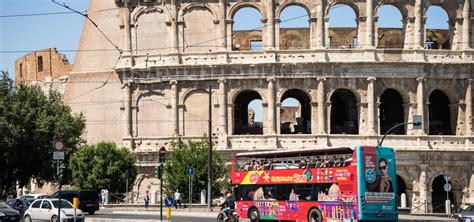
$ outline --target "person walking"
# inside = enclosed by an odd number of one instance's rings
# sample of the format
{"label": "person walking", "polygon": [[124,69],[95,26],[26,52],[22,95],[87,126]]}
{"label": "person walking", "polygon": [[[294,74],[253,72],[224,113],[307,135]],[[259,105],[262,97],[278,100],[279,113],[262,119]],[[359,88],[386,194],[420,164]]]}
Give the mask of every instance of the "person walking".
{"label": "person walking", "polygon": [[144,197],[145,209],[145,211],[148,211],[149,200],[150,200],[149,192],[147,189]]}
{"label": "person walking", "polygon": [[175,209],[178,209],[178,205],[180,209],[181,207],[181,194],[178,189],[177,189],[174,195],[174,201]]}

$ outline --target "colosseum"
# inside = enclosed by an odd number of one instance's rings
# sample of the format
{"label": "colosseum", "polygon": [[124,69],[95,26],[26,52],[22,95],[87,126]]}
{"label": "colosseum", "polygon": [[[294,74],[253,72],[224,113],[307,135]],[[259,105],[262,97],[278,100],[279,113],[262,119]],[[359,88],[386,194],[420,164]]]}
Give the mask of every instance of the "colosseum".
{"label": "colosseum", "polygon": [[[207,132],[209,106],[212,112],[212,137],[216,149],[227,158],[238,152],[249,151],[353,146],[358,144],[377,145],[390,128],[398,123],[413,122],[414,116],[422,116],[422,129],[417,129],[411,124],[396,129],[385,138],[384,145],[394,147],[397,155],[398,195],[406,194],[409,209],[412,213],[443,212],[446,197],[444,176],[449,176],[452,187],[448,197],[454,205],[474,201],[474,166],[473,101],[472,88],[474,52],[472,48],[472,2],[468,0],[265,0],[202,0],[90,0],[88,15],[98,26],[85,22],[76,58],[65,84],[65,101],[76,112],[85,112],[87,124],[86,138],[90,144],[103,140],[114,141],[125,146],[137,155],[140,175],[136,182],[135,192],[140,192],[157,182],[153,175],[153,169],[158,163],[158,149],[169,146],[169,141],[177,136],[184,140],[199,138]],[[330,26],[330,11],[337,5],[349,6],[355,14],[355,27],[338,28]],[[282,15],[288,7],[300,7],[307,13],[307,27],[282,28]],[[249,8],[258,12],[257,23],[262,25],[260,29],[234,30],[235,19],[238,12]],[[426,25],[429,7],[439,7],[447,13],[448,29],[429,29]],[[388,28],[378,27],[384,6],[394,7],[401,15],[402,28]],[[290,99],[296,101],[297,107],[287,107],[284,101]],[[261,120],[253,118],[260,112]],[[211,104],[207,100],[211,93]]]}

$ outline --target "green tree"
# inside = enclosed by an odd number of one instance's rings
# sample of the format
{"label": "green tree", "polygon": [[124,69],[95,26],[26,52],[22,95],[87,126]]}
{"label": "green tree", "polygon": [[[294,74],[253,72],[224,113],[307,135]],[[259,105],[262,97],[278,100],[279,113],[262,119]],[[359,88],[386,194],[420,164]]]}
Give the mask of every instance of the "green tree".
{"label": "green tree", "polygon": [[135,164],[135,156],[125,148],[119,147],[114,143],[108,142],[101,142],[94,146],[86,145],[82,147],[71,157],[69,166],[72,172],[74,186],[81,189],[89,189],[96,190],[107,189],[114,192],[126,193],[126,181],[128,175],[129,191],[133,189],[133,184],[138,173]]}
{"label": "green tree", "polygon": [[62,97],[58,92],[52,91],[45,93],[37,86],[29,86],[21,83],[15,86],[12,80],[5,76],[0,81],[0,191],[2,196],[15,193],[15,185],[24,186],[34,177],[39,184],[56,181],[56,163],[52,158],[53,154],[52,141],[60,140],[64,142],[66,150],[66,156],[75,151],[83,141],[81,136],[85,127],[85,120],[82,114],[71,114],[71,109],[62,102]]}
{"label": "green tree", "polygon": [[[208,176],[207,172],[208,160],[208,142],[206,138],[202,138],[201,140],[195,141],[189,141],[186,143],[181,143],[175,139],[171,143],[172,151],[167,154],[164,175],[164,188],[167,194],[172,195],[176,189],[179,189],[181,193],[185,194],[183,200],[184,204],[189,201],[189,178],[185,171],[190,165],[193,169],[193,200],[198,200],[200,197],[200,191],[204,189],[207,191],[207,186]],[[211,179],[212,197],[214,198],[222,195],[222,191],[226,186],[228,182],[224,179],[226,174],[226,167],[222,156],[214,150],[212,152],[212,175]]]}

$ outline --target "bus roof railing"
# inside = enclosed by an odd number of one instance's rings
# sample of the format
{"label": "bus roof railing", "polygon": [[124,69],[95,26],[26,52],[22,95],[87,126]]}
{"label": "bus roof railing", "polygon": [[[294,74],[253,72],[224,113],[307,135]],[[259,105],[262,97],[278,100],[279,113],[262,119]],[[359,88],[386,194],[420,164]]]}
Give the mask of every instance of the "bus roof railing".
{"label": "bus roof railing", "polygon": [[301,156],[320,155],[324,155],[345,154],[352,153],[354,148],[346,147],[333,147],[331,148],[306,149],[293,149],[274,151],[270,151],[250,152],[240,153],[236,154],[236,157],[244,157],[261,158],[284,157],[296,157]]}

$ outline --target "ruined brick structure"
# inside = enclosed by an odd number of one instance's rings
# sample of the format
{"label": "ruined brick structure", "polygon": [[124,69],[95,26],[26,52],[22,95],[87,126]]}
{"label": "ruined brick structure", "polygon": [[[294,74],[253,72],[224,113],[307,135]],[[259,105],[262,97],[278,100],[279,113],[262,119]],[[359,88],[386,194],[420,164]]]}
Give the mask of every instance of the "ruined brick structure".
{"label": "ruined brick structure", "polygon": [[[75,63],[65,93],[65,99],[75,112],[84,111],[87,121],[87,140],[92,143],[102,140],[111,140],[124,145],[137,155],[140,175],[136,182],[135,191],[142,192],[149,187],[154,190],[158,182],[153,175],[153,169],[158,163],[158,148],[168,146],[171,138],[195,139],[207,132],[208,100],[208,88],[212,87],[213,139],[216,149],[227,157],[236,152],[256,150],[351,146],[358,144],[376,145],[391,126],[404,122],[413,122],[413,115],[421,115],[423,119],[422,130],[415,130],[411,124],[398,129],[385,138],[384,145],[393,146],[397,153],[397,171],[400,193],[406,193],[411,212],[425,212],[442,211],[446,193],[441,189],[444,184],[443,176],[450,176],[453,189],[449,196],[456,206],[463,202],[474,202],[474,143],[472,113],[472,88],[474,52],[472,48],[472,2],[468,0],[409,0],[363,1],[341,0],[266,0],[240,1],[226,0],[202,1],[180,0],[91,0],[88,14],[117,47],[117,49],[89,22],[85,23]],[[296,134],[281,129],[282,101],[288,98],[297,99],[301,106],[300,132]],[[309,13],[309,29],[280,29],[280,14],[285,8],[293,5],[301,6]],[[233,18],[236,12],[245,7],[251,7],[261,12],[262,31],[233,31]],[[338,3],[347,5],[355,11],[357,28],[329,28],[327,15],[331,7]],[[378,29],[379,8],[384,4],[393,5],[402,13],[403,29]],[[426,11],[430,5],[440,6],[448,13],[449,30],[425,30]],[[248,104],[255,100],[262,100],[263,120],[261,125],[249,127]],[[423,49],[428,38],[444,46],[434,50]],[[262,41],[262,50],[251,51],[251,41]]]}

